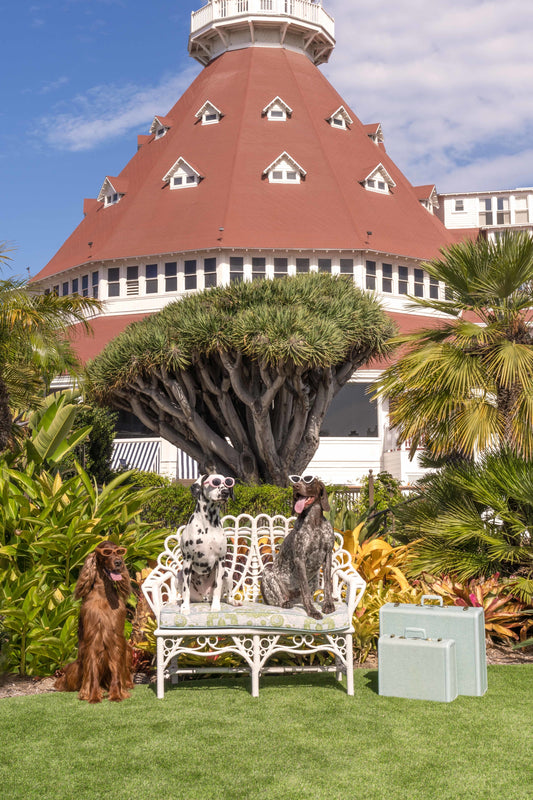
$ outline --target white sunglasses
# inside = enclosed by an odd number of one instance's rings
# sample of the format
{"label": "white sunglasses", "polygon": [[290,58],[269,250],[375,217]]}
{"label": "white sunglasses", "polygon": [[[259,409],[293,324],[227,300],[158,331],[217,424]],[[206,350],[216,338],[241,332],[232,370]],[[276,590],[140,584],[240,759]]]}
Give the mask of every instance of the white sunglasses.
{"label": "white sunglasses", "polygon": [[217,476],[212,477],[210,476],[205,480],[204,484],[209,485],[216,488],[222,485],[228,488],[232,488],[235,484],[235,479],[231,477],[224,478],[216,477]]}
{"label": "white sunglasses", "polygon": [[317,476],[311,475],[300,476],[298,475],[289,475],[289,481],[293,484],[297,484],[302,482],[306,484],[311,484],[315,480]]}

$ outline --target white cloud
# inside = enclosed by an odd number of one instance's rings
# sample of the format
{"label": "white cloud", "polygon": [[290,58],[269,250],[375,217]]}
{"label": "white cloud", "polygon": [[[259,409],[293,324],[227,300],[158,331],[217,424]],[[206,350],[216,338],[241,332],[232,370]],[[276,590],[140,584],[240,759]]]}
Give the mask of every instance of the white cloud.
{"label": "white cloud", "polygon": [[45,117],[39,121],[36,133],[54,148],[72,151],[82,151],[92,149],[107,141],[118,138],[131,131],[142,132],[157,113],[166,114],[199,71],[195,66],[187,68],[177,76],[163,78],[157,87],[149,87],[105,85],[95,86],[82,95],[78,95],[67,103],[63,101],[56,109],[56,113]]}
{"label": "white cloud", "polygon": [[530,101],[533,82],[533,50],[530,45],[533,22],[533,5],[522,0],[468,0],[448,0],[438,3],[425,0],[378,0],[364,6],[349,4],[342,0],[328,0],[327,9],[336,20],[337,47],[323,71],[363,122],[382,121],[388,152],[413,183],[436,183],[439,190],[475,190],[479,188],[510,188],[512,184],[529,185],[533,183],[533,164],[530,142],[533,131],[533,106]]}

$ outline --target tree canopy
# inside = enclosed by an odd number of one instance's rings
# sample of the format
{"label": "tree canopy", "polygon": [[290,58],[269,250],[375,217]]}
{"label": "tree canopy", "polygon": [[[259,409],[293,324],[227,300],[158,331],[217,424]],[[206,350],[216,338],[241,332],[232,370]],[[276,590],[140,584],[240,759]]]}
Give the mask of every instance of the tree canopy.
{"label": "tree canopy", "polygon": [[422,265],[431,277],[446,284],[446,297],[442,300],[412,298],[416,307],[434,310],[440,314],[440,323],[437,328],[425,329],[394,339],[392,344],[403,348],[400,357],[382,375],[377,384],[377,396],[389,397],[391,425],[395,427],[400,441],[411,440],[411,452],[422,445],[431,457],[437,459],[453,455],[468,459],[487,448],[507,446],[518,455],[529,459],[533,457],[533,337],[531,323],[533,272],[533,240],[528,233],[507,233],[496,241],[481,239],[459,243],[442,252],[442,258]]}
{"label": "tree canopy", "polygon": [[320,428],[331,400],[360,365],[385,352],[394,327],[374,297],[356,288],[351,280],[317,273],[274,280],[235,283],[187,296],[166,306],[162,311],[128,327],[87,368],[87,389],[97,402],[134,413],[151,431],[170,441],[199,462],[203,470],[215,469],[247,481],[286,484],[287,473],[296,473],[305,468],[318,447]]}

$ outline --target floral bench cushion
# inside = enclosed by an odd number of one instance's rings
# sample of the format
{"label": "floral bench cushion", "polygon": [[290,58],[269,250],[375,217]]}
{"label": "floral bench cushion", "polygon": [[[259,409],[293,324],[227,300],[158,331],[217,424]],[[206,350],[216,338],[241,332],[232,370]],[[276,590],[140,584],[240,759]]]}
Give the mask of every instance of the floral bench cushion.
{"label": "floral bench cushion", "polygon": [[189,630],[212,628],[216,629],[225,628],[261,629],[278,631],[325,632],[332,632],[346,630],[350,627],[351,621],[348,617],[347,605],[343,603],[337,603],[334,612],[318,620],[308,616],[302,606],[297,605],[289,609],[248,602],[242,606],[232,606],[226,603],[221,603],[221,611],[215,612],[211,611],[210,603],[192,603],[190,613],[185,616],[178,605],[164,605],[160,611],[159,629],[185,629]]}

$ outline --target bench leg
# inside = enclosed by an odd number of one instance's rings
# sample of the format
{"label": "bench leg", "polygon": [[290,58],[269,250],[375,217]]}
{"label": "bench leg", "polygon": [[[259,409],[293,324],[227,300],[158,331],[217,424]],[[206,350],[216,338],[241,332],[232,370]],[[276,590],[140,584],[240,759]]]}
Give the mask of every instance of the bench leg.
{"label": "bench leg", "polygon": [[164,641],[163,637],[159,636],[157,638],[157,699],[163,699],[164,697]]}
{"label": "bench leg", "polygon": [[348,696],[354,696],[354,677],[353,654],[353,637],[351,633],[346,636],[346,669],[347,691]]}
{"label": "bench leg", "polygon": [[260,635],[253,635],[253,658],[251,675],[252,689],[252,697],[259,697],[259,683],[260,661]]}

